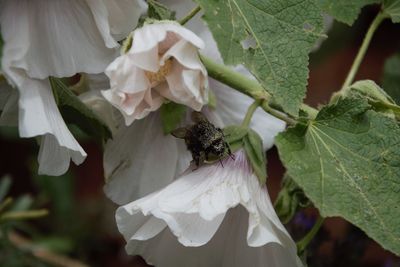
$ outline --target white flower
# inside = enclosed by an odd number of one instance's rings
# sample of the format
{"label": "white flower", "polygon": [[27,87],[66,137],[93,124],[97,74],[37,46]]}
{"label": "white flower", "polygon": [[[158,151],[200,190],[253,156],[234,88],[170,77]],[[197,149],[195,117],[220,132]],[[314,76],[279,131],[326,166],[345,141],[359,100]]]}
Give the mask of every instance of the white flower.
{"label": "white flower", "polygon": [[[63,120],[54,100],[53,94],[47,77],[51,76],[62,77],[67,77],[79,72],[94,73],[102,72],[105,68],[116,55],[119,46],[117,42],[120,38],[127,35],[136,25],[139,15],[145,8],[144,2],[123,0],[112,1],[98,0],[61,0],[57,1],[41,0],[2,0],[0,10],[0,22],[2,37],[4,41],[2,64],[2,70],[9,83],[18,89],[19,96],[18,103],[18,124],[21,137],[42,136],[39,157],[39,173],[54,175],[60,175],[67,170],[71,159],[78,165],[87,157],[85,152],[69,131]],[[14,97],[8,99],[16,103]],[[6,105],[12,105],[9,101]]]}
{"label": "white flower", "polygon": [[[296,246],[279,220],[270,201],[266,186],[260,186],[258,179],[254,174],[244,152],[240,151],[235,154],[235,159],[228,158],[224,160],[222,165],[218,162],[211,165],[204,165],[196,170],[189,169],[180,177],[165,188],[119,208],[116,213],[116,217],[118,229],[124,236],[127,242],[126,251],[131,254],[141,254],[151,264],[158,266],[227,266],[231,267],[254,266],[287,267],[302,266],[296,254]],[[246,220],[248,224],[246,231]]]}
{"label": "white flower", "polygon": [[[104,188],[106,195],[112,200],[120,205],[128,203],[138,198],[155,191],[167,185],[187,168],[191,160],[191,155],[187,150],[183,141],[172,136],[163,133],[159,112],[154,112],[145,118],[134,122],[129,126],[121,125],[112,140],[108,141],[105,146],[104,161],[104,169],[107,182]],[[202,109],[210,121],[219,127],[241,123],[245,115],[247,108],[252,104],[252,99],[232,89],[214,81],[213,90],[217,100],[217,109]],[[273,145],[274,137],[286,127],[284,122],[258,109],[253,116],[250,126],[259,133],[263,140],[264,148],[268,149]],[[191,124],[190,118],[182,124]]]}
{"label": "white flower", "polygon": [[207,88],[207,73],[198,56],[198,50],[204,47],[203,41],[189,30],[172,21],[166,21],[150,24],[146,24],[132,33],[132,46],[126,54],[120,56],[105,70],[110,79],[111,89],[103,92],[104,97],[122,112],[128,126],[135,120],[143,118],[151,112],[156,110],[164,103],[166,99],[186,105],[198,111],[208,101]]}

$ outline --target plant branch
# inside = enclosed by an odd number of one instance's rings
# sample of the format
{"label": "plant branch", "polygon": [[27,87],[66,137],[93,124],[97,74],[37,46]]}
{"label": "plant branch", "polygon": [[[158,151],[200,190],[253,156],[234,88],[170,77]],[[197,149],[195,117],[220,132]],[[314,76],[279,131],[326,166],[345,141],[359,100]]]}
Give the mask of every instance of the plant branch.
{"label": "plant branch", "polygon": [[48,250],[44,248],[40,248],[36,246],[32,241],[24,237],[13,231],[9,231],[8,238],[13,245],[22,250],[30,252],[34,256],[42,261],[55,266],[66,267],[88,267],[88,265],[74,259],[68,258],[68,257]]}
{"label": "plant branch", "polygon": [[361,46],[352,65],[350,70],[342,87],[340,91],[344,90],[349,86],[350,86],[354,79],[355,75],[357,72],[364,57],[368,48],[372,38],[376,30],[381,23],[387,16],[384,12],[380,12],[375,18],[371,24],[365,36]]}
{"label": "plant branch", "polygon": [[290,125],[293,125],[297,123],[297,121],[291,118],[286,114],[282,112],[271,107],[269,103],[271,99],[271,96],[257,81],[239,73],[224,65],[217,63],[211,59],[204,56],[200,55],[200,58],[208,71],[208,75],[213,78],[227,85],[240,92],[249,96],[255,100],[260,100],[260,106],[268,113],[284,121]]}
{"label": "plant branch", "polygon": [[185,17],[180,20],[179,21],[180,24],[183,25],[185,24],[197,14],[201,9],[201,7],[199,6],[197,6],[189,12]]}
{"label": "plant branch", "polygon": [[249,107],[243,120],[242,125],[242,126],[247,127],[250,125],[251,119],[255,111],[259,106],[261,102],[261,100],[255,100]]}
{"label": "plant branch", "polygon": [[319,216],[317,220],[311,230],[299,241],[297,243],[298,254],[302,254],[312,240],[318,232],[322,225],[323,225],[324,219],[323,217]]}

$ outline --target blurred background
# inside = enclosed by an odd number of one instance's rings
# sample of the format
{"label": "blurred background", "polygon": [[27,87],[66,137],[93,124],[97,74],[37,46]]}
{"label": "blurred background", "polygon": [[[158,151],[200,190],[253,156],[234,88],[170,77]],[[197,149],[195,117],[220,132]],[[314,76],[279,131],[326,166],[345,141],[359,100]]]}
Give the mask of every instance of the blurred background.
{"label": "blurred background", "polygon": [[[37,160],[38,146],[35,139],[20,139],[16,128],[0,128],[0,147],[3,152],[0,157],[0,212],[7,212],[12,215],[0,221],[0,266],[67,266],[71,267],[98,266],[136,267],[147,266],[140,258],[126,255],[122,236],[117,231],[114,219],[115,205],[104,196],[102,189],[103,183],[102,153],[100,145],[81,134],[79,139],[88,156],[85,162],[79,166],[72,166],[67,174],[60,177],[37,176]],[[340,88],[370,23],[379,10],[375,7],[366,7],[352,28],[335,21],[329,33],[329,38],[323,42],[320,49],[310,55],[310,74],[308,91],[306,102],[315,107],[328,102],[330,95]],[[307,254],[309,267],[357,266],[370,267],[400,267],[400,258],[384,250],[357,228],[339,218],[328,218],[308,250]],[[386,20],[380,27],[374,37],[356,79],[371,79],[381,84],[385,60],[400,51],[400,24],[395,25]],[[276,198],[281,186],[281,180],[285,171],[274,148],[268,152],[268,186],[272,200]],[[296,214],[294,218],[287,226],[295,240],[299,240],[313,226],[318,214],[312,207]],[[48,215],[44,216],[43,208],[48,210]]]}

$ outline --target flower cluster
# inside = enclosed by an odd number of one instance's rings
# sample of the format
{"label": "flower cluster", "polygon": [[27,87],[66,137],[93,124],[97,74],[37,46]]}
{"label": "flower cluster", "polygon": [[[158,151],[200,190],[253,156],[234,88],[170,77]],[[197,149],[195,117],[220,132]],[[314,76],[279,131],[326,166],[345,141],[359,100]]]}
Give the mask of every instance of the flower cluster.
{"label": "flower cluster", "polygon": [[[241,123],[252,100],[220,83],[207,77],[207,72],[199,58],[199,50],[220,60],[217,47],[208,29],[198,21],[190,22],[197,34],[173,21],[146,22],[135,30],[140,15],[146,11],[146,3],[141,0],[91,1],[4,0],[0,12],[1,31],[4,42],[2,70],[9,84],[2,81],[0,93],[1,124],[18,124],[21,137],[41,136],[39,159],[41,174],[60,175],[68,169],[70,160],[79,165],[85,158],[86,153],[69,131],[57,107],[48,77],[69,77],[79,73],[87,79],[89,85],[85,93],[79,93],[79,99],[100,116],[112,131],[114,137],[105,144],[104,167],[107,182],[104,189],[107,196],[121,206],[116,213],[117,226],[127,241],[127,253],[143,255],[147,262],[159,266],[252,266],[301,266],[294,243],[279,220],[272,205],[265,185],[260,184],[243,150],[236,151],[234,157],[222,159],[220,163],[202,165],[196,170],[190,169],[190,156],[183,142],[163,132],[159,110],[162,105],[170,101],[184,105],[190,110],[200,111],[214,124],[219,127]],[[261,136],[265,150],[272,146],[274,137],[285,128],[285,123],[257,109],[249,126]],[[126,38],[132,44],[122,55],[118,55],[120,41]],[[208,107],[209,91],[218,100],[215,108]],[[187,5],[176,1],[169,4],[178,10],[187,9]]]}

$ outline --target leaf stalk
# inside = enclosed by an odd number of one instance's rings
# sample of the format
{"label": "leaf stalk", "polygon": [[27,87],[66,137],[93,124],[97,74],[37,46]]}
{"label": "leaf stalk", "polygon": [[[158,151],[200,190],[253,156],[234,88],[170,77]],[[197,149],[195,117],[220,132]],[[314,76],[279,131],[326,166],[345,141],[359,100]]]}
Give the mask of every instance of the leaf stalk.
{"label": "leaf stalk", "polygon": [[297,242],[297,248],[299,256],[301,254],[302,254],[312,240],[318,232],[321,227],[322,226],[325,219],[325,218],[321,217],[320,215],[312,228],[301,240]]}
{"label": "leaf stalk", "polygon": [[261,100],[255,100],[249,107],[243,120],[242,125],[244,127],[249,127],[251,120],[252,117],[255,111],[259,106],[261,102]]}
{"label": "leaf stalk", "polygon": [[247,95],[255,100],[260,100],[260,106],[268,113],[284,121],[290,125],[294,125],[298,122],[296,120],[291,118],[286,114],[280,111],[275,109],[270,106],[271,95],[254,79],[249,78],[246,76],[239,73],[224,65],[217,63],[211,59],[200,54],[200,59],[201,59],[208,72],[209,76],[221,82],[242,93]]}
{"label": "leaf stalk", "polygon": [[388,17],[386,13],[380,12],[375,18],[371,24],[364,38],[361,46],[352,65],[343,85],[342,86],[341,90],[338,92],[345,90],[345,87],[346,88],[351,85],[359,68],[362,61],[363,60],[372,38],[377,28],[378,28],[382,21]]}
{"label": "leaf stalk", "polygon": [[180,24],[183,25],[185,24],[197,14],[201,9],[201,8],[199,5],[197,6],[188,13],[185,17],[180,20],[179,21]]}

